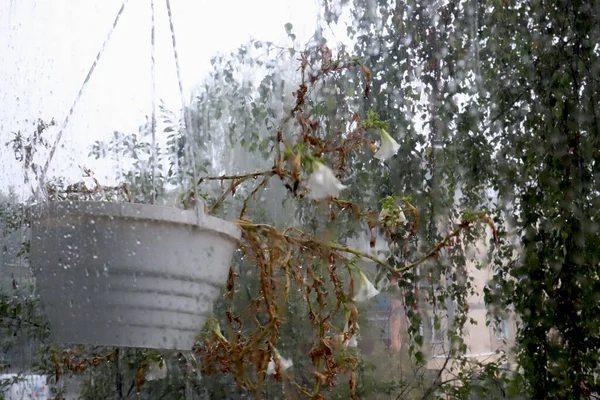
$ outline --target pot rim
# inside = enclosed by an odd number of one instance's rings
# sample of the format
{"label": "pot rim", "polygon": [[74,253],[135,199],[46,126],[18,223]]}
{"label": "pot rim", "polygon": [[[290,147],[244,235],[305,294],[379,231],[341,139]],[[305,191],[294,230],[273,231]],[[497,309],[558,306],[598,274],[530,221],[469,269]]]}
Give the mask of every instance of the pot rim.
{"label": "pot rim", "polygon": [[234,223],[205,214],[202,210],[202,203],[198,211],[192,209],[186,210],[173,207],[135,203],[117,202],[82,201],[69,201],[54,201],[30,206],[27,211],[27,215],[32,223],[57,216],[89,216],[156,221],[195,226],[203,230],[210,230],[225,236],[234,241],[240,242],[241,236],[241,229]]}

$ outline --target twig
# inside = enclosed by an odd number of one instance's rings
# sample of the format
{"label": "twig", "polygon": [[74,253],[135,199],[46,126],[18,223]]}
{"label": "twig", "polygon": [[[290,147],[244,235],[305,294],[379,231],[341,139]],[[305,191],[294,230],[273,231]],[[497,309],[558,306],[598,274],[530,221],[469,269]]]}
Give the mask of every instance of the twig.
{"label": "twig", "polygon": [[311,393],[305,388],[295,381],[291,381],[291,382],[301,393],[310,398],[312,398],[313,397]]}
{"label": "twig", "polygon": [[201,177],[198,181],[198,186],[204,181],[221,180],[236,180],[243,179],[245,180],[275,172],[274,168],[266,170],[262,170],[240,175],[231,175],[211,176]]}
{"label": "twig", "polygon": [[272,176],[266,175],[268,176],[264,176],[263,180],[254,188],[246,198],[243,203],[243,205],[242,209],[240,213],[240,218],[243,218],[246,212],[249,200],[256,195],[256,194],[260,188],[264,187],[271,177]]}
{"label": "twig", "polygon": [[461,231],[469,226],[472,223],[468,221],[463,221],[456,229],[449,234],[440,242],[428,253],[420,258],[416,261],[403,267],[396,270],[399,273],[403,273],[417,266],[422,263],[428,259],[436,256],[442,248],[446,247],[451,238],[458,236]]}
{"label": "twig", "polygon": [[431,386],[426,390],[422,398],[424,400],[428,399],[431,394],[438,388],[437,384],[441,382],[442,373],[446,368],[449,362],[450,358],[450,354],[448,354],[441,369],[439,371]]}
{"label": "twig", "polygon": [[[229,187],[221,196],[215,204],[210,209],[209,213],[213,213],[225,200],[228,196],[231,193],[240,185],[246,181],[251,178],[255,178],[259,176],[264,175],[265,179],[275,174],[274,170],[270,170],[268,171],[263,171],[262,174],[254,173],[243,176],[238,180],[233,182]],[[244,207],[242,211],[245,211],[246,206],[248,200],[250,196],[248,196],[244,202]],[[261,185],[258,185],[253,192],[254,193]]]}
{"label": "twig", "polygon": [[[251,230],[265,230],[276,234],[284,238],[286,241],[299,243],[304,245],[309,244],[317,245],[317,246],[351,254],[363,258],[368,259],[382,266],[395,276],[399,277],[398,272],[400,272],[385,262],[367,253],[344,246],[333,243],[329,243],[318,240],[313,237],[305,238],[292,236],[285,233],[281,233],[275,228],[273,226],[266,224],[254,224],[243,220],[235,221],[242,229]],[[304,233],[296,228],[287,228],[284,232],[292,229]]]}
{"label": "twig", "polygon": [[402,274],[414,268],[427,260],[436,256],[442,248],[447,246],[452,238],[458,236],[461,231],[471,225],[472,221],[462,221],[457,228],[449,234],[441,241],[429,252],[416,261],[401,268],[396,269],[378,258],[369,254],[349,247],[343,246],[333,243],[329,243],[318,240],[313,237],[304,238],[294,237],[285,233],[290,230],[295,230],[306,236],[306,234],[299,229],[290,227],[285,229],[282,234],[273,226],[266,224],[254,224],[245,220],[239,220],[235,222],[243,229],[252,230],[265,230],[276,234],[283,237],[287,242],[295,242],[303,244],[312,244],[317,246],[355,255],[362,258],[370,260],[384,267],[393,277],[400,278]]}

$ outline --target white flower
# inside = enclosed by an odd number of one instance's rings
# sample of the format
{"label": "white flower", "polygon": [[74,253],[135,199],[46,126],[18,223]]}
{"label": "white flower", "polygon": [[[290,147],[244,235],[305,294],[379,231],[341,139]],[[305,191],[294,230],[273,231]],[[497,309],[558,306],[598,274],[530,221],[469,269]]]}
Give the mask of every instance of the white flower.
{"label": "white flower", "polygon": [[344,347],[348,348],[356,348],[357,346],[357,340],[356,336],[352,336],[351,338],[344,343]]}
{"label": "white flower", "polygon": [[164,361],[152,361],[148,364],[145,375],[145,379],[148,381],[158,380],[166,378],[167,374],[167,367]]}
{"label": "white flower", "polygon": [[[293,364],[292,360],[281,357],[276,349],[274,349],[274,353],[276,358],[279,360],[280,366],[280,372],[282,372],[288,369],[293,366]],[[268,364],[266,373],[269,375],[274,375],[276,372],[276,365],[275,360],[271,359]]]}
{"label": "white flower", "polygon": [[310,197],[315,200],[320,200],[328,198],[330,196],[337,197],[340,191],[346,188],[335,176],[332,170],[320,162],[317,161],[313,163],[313,172],[309,178],[307,186],[310,191]]}
{"label": "white flower", "polygon": [[403,212],[404,211],[400,211],[398,218],[395,220],[399,223],[403,223],[407,221],[407,220]]}
{"label": "white flower", "polygon": [[383,129],[381,129],[381,141],[382,139],[381,145],[378,151],[374,155],[374,157],[383,161],[389,159],[399,151],[400,145]]}
{"label": "white flower", "polygon": [[[379,221],[383,223],[385,219],[391,217],[390,209],[388,208],[383,208],[380,213],[379,216]],[[400,224],[405,223],[407,220],[403,211],[400,211],[397,217],[395,223]]]}
{"label": "white flower", "polygon": [[361,285],[358,291],[353,300],[356,302],[363,302],[368,300],[373,297],[377,296],[380,292],[367,278],[363,272],[359,268],[360,281],[361,279]]}

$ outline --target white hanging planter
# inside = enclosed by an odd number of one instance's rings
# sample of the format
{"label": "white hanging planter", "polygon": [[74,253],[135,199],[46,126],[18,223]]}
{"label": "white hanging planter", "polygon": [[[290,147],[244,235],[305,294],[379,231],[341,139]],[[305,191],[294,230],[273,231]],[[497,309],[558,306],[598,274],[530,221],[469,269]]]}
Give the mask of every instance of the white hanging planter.
{"label": "white hanging planter", "polygon": [[61,343],[69,343],[188,350],[192,347],[226,281],[233,253],[238,246],[241,233],[237,225],[195,211],[140,204],[97,202],[52,202],[31,209],[31,263],[42,305],[49,320],[53,339]]}

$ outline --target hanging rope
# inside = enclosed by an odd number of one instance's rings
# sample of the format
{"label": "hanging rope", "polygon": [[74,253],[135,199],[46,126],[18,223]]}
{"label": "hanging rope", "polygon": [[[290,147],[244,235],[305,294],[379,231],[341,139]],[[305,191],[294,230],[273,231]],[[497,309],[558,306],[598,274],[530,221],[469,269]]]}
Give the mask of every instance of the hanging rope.
{"label": "hanging rope", "polygon": [[196,205],[196,210],[198,218],[198,223],[200,220],[200,215],[203,210],[201,210],[201,205],[198,199],[198,180],[196,168],[195,155],[192,143],[193,143],[193,137],[190,128],[191,122],[189,119],[189,114],[186,105],[181,76],[181,72],[176,45],[176,40],[172,16],[170,0],[166,0],[166,2],[168,13],[169,23],[172,39],[172,45],[174,56],[181,101],[183,109],[184,125],[188,143],[188,152],[193,170],[193,181],[194,198]]}
{"label": "hanging rope", "polygon": [[156,132],[156,83],[155,60],[155,17],[154,0],[151,0],[150,4],[151,6],[151,79],[152,83],[151,98],[152,103],[151,124],[152,155],[152,198],[151,200],[153,205],[155,204],[157,195],[156,184],[157,163]]}
{"label": "hanging rope", "polygon": [[48,158],[41,172],[39,186],[36,193],[40,194],[44,186],[44,180],[50,164],[70,118],[73,113],[75,108],[81,97],[83,92],[93,73],[107,45],[110,40],[117,25],[124,10],[128,0],[124,0],[117,14],[106,38],[97,54],[95,59],[91,66],[87,75],[83,82],[75,99],[66,117],[61,126]]}

